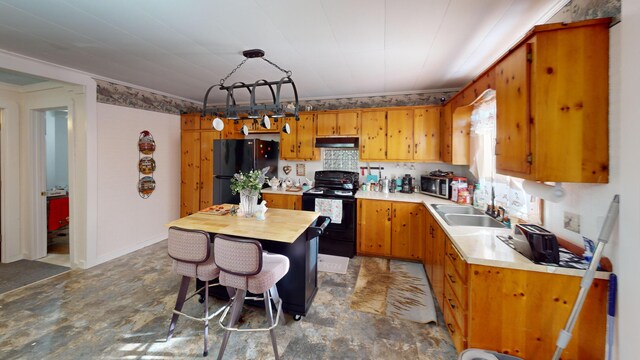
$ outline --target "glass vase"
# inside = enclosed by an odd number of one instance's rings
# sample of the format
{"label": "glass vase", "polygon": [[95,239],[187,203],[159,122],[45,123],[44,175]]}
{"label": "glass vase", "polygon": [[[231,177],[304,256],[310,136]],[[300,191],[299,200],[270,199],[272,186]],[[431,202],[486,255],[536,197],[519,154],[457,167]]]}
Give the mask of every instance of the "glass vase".
{"label": "glass vase", "polygon": [[250,217],[254,216],[256,210],[258,197],[258,191],[256,190],[245,189],[240,191],[240,199],[239,210],[242,215],[246,217]]}

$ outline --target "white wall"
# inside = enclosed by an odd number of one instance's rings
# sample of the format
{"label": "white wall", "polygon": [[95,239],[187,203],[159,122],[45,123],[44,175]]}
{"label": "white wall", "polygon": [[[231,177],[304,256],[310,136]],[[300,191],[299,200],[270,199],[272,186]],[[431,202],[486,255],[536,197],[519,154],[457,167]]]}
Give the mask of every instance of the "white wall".
{"label": "white wall", "polygon": [[640,162],[638,158],[638,134],[640,134],[640,111],[637,87],[640,82],[640,43],[637,38],[640,33],[640,2],[625,0],[622,5],[621,52],[621,66],[620,127],[620,166],[621,198],[619,232],[613,256],[619,280],[616,337],[618,348],[617,359],[637,359],[640,353],[640,343],[638,333],[638,324],[640,324],[640,312],[636,309],[640,301],[640,262],[637,257],[640,253],[640,188],[638,184],[640,177]]}
{"label": "white wall", "polygon": [[[180,119],[178,115],[172,115],[104,104],[97,104],[98,188],[98,234],[96,252],[98,263],[112,259],[167,238],[166,223],[179,218],[180,188]],[[149,198],[143,200],[137,193],[137,183],[139,178],[138,165],[139,156],[137,145],[139,134],[143,130],[149,130],[153,136],[156,143],[156,150],[153,155],[158,167],[153,176],[156,182],[156,188]]]}
{"label": "white wall", "polygon": [[0,88],[0,145],[2,149],[0,153],[0,170],[2,181],[0,199],[2,231],[2,262],[12,262],[23,258],[20,229],[20,194],[18,190],[20,186],[20,168],[19,113],[19,93]]}

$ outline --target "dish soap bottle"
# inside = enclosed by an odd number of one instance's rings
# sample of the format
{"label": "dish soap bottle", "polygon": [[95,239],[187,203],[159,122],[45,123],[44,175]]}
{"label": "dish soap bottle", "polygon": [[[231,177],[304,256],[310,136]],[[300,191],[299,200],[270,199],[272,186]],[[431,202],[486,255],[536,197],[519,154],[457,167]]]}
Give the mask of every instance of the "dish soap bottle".
{"label": "dish soap bottle", "polygon": [[484,211],[486,205],[480,183],[476,183],[474,188],[473,197],[473,206],[483,211]]}

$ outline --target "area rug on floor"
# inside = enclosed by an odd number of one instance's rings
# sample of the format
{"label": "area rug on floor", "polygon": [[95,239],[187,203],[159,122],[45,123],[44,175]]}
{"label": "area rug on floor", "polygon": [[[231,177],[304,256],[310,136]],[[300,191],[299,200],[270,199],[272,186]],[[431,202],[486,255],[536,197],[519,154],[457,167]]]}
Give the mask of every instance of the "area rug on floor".
{"label": "area rug on floor", "polygon": [[422,264],[385,259],[364,257],[362,263],[354,291],[351,297],[350,308],[358,311],[389,316],[421,323],[436,322],[436,314],[433,299]]}
{"label": "area rug on floor", "polygon": [[318,271],[329,272],[341,274],[346,274],[350,258],[324,254],[318,254]]}
{"label": "area rug on floor", "polygon": [[4,263],[0,264],[0,294],[7,292],[32,283],[63,273],[71,269],[68,267],[60,266],[37,261],[27,260],[20,260],[10,263]]}

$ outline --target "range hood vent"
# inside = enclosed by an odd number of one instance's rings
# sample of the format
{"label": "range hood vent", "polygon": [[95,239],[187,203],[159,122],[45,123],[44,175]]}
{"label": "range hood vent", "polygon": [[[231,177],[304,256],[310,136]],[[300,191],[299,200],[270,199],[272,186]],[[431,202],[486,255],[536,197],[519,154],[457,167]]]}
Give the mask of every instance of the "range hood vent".
{"label": "range hood vent", "polygon": [[359,137],[330,137],[328,138],[316,138],[315,147],[320,148],[358,148],[359,144]]}

